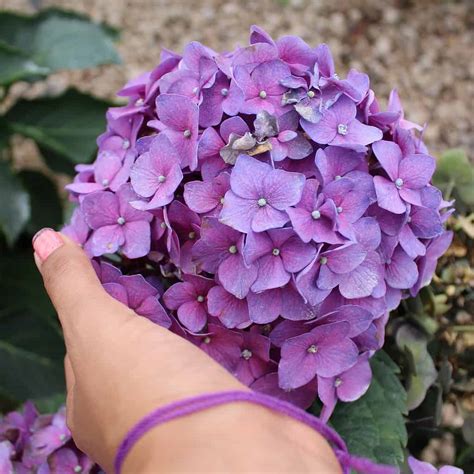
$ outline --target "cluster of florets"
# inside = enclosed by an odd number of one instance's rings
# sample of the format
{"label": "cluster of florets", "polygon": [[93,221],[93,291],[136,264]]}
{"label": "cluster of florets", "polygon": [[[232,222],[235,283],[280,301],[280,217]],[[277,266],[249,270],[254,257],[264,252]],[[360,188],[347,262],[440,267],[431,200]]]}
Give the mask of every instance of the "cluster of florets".
{"label": "cluster of florets", "polygon": [[[351,401],[359,397],[369,386],[371,375],[368,359],[382,345],[387,314],[408,294],[414,295],[430,280],[437,260],[452,238],[442,227],[450,206],[430,183],[436,164],[421,140],[423,128],[405,119],[396,91],[391,94],[386,112],[381,110],[365,74],[351,70],[345,80],[337,76],[328,46],[310,47],[298,37],[287,36],[275,41],[260,29],[252,27],[249,45],[221,55],[195,41],[187,46],[182,56],[164,50],[159,66],[127,84],[118,94],[128,99],[127,105],[109,109],[107,130],[98,140],[99,153],[94,164],[78,166],[76,179],[67,188],[79,204],[66,231],[97,259],[97,270],[107,291],[137,312],[193,341],[250,387],[308,406],[317,394],[325,406],[322,417],[328,418],[337,400]],[[121,272],[106,261],[120,261]]]}
{"label": "cluster of florets", "polygon": [[27,402],[21,411],[12,412],[0,419],[0,474],[37,474],[74,473],[86,474],[101,471],[86,455],[78,450],[71,438],[71,434],[66,425],[65,414],[65,409],[61,408],[57,413],[48,415],[39,415],[35,407],[31,402]]}

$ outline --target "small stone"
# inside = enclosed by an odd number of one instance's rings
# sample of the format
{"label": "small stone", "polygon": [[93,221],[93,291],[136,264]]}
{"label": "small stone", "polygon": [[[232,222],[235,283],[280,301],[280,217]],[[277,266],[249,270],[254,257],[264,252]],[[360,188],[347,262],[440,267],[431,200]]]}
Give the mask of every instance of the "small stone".
{"label": "small stone", "polygon": [[125,219],[121,216],[117,218],[117,224],[121,225],[121,226],[125,224]]}
{"label": "small stone", "polygon": [[257,202],[258,206],[260,207],[264,207],[267,203],[266,199],[264,198],[260,198]]}
{"label": "small stone", "polygon": [[344,136],[345,134],[346,136],[348,132],[348,128],[346,124],[339,124],[337,128],[337,133]]}
{"label": "small stone", "polygon": [[316,345],[314,344],[312,344],[312,345],[308,347],[307,352],[311,354],[313,354],[317,353],[318,349]]}
{"label": "small stone", "polygon": [[259,96],[261,99],[265,99],[267,96],[267,95],[266,91],[262,90],[259,92]]}
{"label": "small stone", "polygon": [[314,220],[316,220],[320,219],[321,215],[320,211],[319,210],[315,210],[313,211],[312,211],[311,215]]}

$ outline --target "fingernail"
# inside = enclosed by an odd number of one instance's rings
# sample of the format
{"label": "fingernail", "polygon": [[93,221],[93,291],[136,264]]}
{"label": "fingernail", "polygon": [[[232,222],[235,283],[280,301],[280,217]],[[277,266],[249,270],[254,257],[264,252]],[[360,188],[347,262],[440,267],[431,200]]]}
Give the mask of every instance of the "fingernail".
{"label": "fingernail", "polygon": [[59,234],[52,229],[48,228],[44,228],[36,233],[32,240],[32,244],[35,252],[42,262],[43,262],[48,258],[51,253],[63,245],[64,243]]}

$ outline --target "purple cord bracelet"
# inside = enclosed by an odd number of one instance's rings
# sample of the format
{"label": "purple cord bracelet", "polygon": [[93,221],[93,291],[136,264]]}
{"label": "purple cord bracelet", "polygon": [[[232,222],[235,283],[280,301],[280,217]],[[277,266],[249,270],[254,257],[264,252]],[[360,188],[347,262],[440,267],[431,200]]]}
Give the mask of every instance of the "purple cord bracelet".
{"label": "purple cord bracelet", "polygon": [[344,474],[349,474],[351,469],[363,474],[396,474],[398,469],[391,466],[379,465],[367,459],[351,456],[344,441],[334,430],[324,423],[320,419],[289,403],[258,392],[234,391],[225,391],[200,395],[177,401],[158,408],[140,420],[126,435],[119,447],[114,462],[115,474],[120,474],[125,458],[140,438],[153,428],[168,421],[216,406],[231,402],[242,401],[248,402],[263,406],[277,412],[293,418],[309,426],[319,433],[331,444],[340,463]]}

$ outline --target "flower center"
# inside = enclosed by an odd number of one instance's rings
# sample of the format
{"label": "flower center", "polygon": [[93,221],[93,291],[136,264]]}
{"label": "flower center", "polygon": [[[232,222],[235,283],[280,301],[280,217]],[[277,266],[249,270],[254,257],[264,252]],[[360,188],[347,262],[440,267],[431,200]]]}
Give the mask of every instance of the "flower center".
{"label": "flower center", "polygon": [[135,105],[135,106],[139,107],[143,105],[144,103],[144,99],[142,98],[140,98],[136,100]]}
{"label": "flower center", "polygon": [[324,256],[320,258],[320,264],[323,265],[327,264],[328,259],[326,259],[328,258]]}
{"label": "flower center", "polygon": [[161,222],[160,227],[164,229],[167,227],[165,222]]}
{"label": "flower center", "polygon": [[121,226],[125,224],[125,219],[121,216],[117,218],[117,224],[121,225]]}
{"label": "flower center", "polygon": [[196,237],[196,235],[194,231],[191,231],[190,233],[189,231],[188,238],[192,240]]}
{"label": "flower center", "polygon": [[338,387],[342,384],[342,380],[340,378],[336,378],[335,383],[334,381],[334,386],[337,388]]}
{"label": "flower center", "polygon": [[262,198],[258,199],[257,203],[259,207],[264,207],[267,203],[266,199],[265,198]]}
{"label": "flower center", "polygon": [[411,223],[412,219],[410,215],[407,219],[407,223]]}
{"label": "flower center", "polygon": [[313,354],[317,353],[318,349],[318,347],[314,344],[313,344],[309,346],[307,350],[308,353]]}
{"label": "flower center", "polygon": [[247,349],[243,349],[241,353],[241,357],[245,359],[245,360],[249,360],[252,356],[253,355],[251,351]]}
{"label": "flower center", "polygon": [[166,180],[166,176],[162,175],[160,175],[158,176],[158,180],[160,183],[164,183]]}
{"label": "flower center", "polygon": [[265,90],[261,90],[259,93],[259,97],[262,99],[265,99],[267,96],[267,94]]}
{"label": "flower center", "polygon": [[280,252],[281,251],[277,248],[273,248],[272,253],[275,256],[279,256]]}
{"label": "flower center", "polygon": [[398,178],[395,180],[395,184],[397,188],[401,188],[403,186],[404,182],[402,178]]}
{"label": "flower center", "polygon": [[221,197],[220,200],[220,204],[224,204],[224,197]]}
{"label": "flower center", "polygon": [[66,435],[63,433],[59,435],[59,437],[60,441],[64,441],[66,439]]}
{"label": "flower center", "polygon": [[341,176],[340,175],[336,175],[335,178],[335,180],[340,180],[341,178]]}
{"label": "flower center", "polygon": [[102,181],[102,185],[105,187],[109,185],[109,180],[107,179],[103,179]]}
{"label": "flower center", "polygon": [[227,96],[229,91],[228,90],[227,88],[222,88],[221,91],[221,95],[225,97],[226,96]]}
{"label": "flower center", "polygon": [[346,124],[339,124],[337,128],[337,133],[344,136],[345,135],[348,133],[348,128]]}
{"label": "flower center", "polygon": [[338,206],[336,209],[337,213],[340,213],[338,214],[342,213],[343,209],[342,207]]}
{"label": "flower center", "polygon": [[236,245],[231,245],[228,249],[229,253],[234,254],[238,253],[237,252],[237,248]]}
{"label": "flower center", "polygon": [[315,97],[315,92],[311,90],[307,92],[307,96],[311,99]]}
{"label": "flower center", "polygon": [[80,465],[76,465],[74,468],[74,472],[76,473],[80,473],[82,471],[82,467]]}
{"label": "flower center", "polygon": [[192,134],[191,131],[192,130],[187,129],[185,131],[184,129],[183,136],[186,138],[190,138]]}
{"label": "flower center", "polygon": [[205,299],[204,296],[200,295],[198,296],[197,297],[197,301],[200,303],[204,302]]}
{"label": "flower center", "polygon": [[208,336],[207,336],[203,339],[203,343],[205,344],[209,344],[211,342],[211,338]]}
{"label": "flower center", "polygon": [[320,211],[319,210],[316,210],[312,211],[311,215],[314,220],[320,219],[321,215]]}
{"label": "flower center", "polygon": [[127,139],[123,139],[122,144],[122,149],[124,149],[125,150],[129,148],[131,144],[130,142],[131,141]]}
{"label": "flower center", "polygon": [[194,95],[198,95],[197,94],[199,90],[200,89],[196,86],[197,87],[194,87],[192,91]]}

